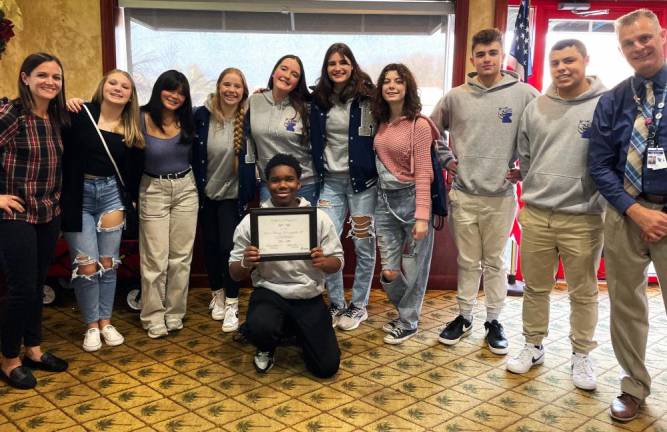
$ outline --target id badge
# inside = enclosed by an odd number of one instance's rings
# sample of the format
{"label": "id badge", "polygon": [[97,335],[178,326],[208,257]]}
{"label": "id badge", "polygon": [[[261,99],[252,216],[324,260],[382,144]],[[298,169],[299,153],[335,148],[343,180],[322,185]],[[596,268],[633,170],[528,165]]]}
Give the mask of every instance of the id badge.
{"label": "id badge", "polygon": [[649,147],[647,150],[647,168],[650,170],[656,170],[667,169],[667,159],[665,155],[664,149],[661,147]]}

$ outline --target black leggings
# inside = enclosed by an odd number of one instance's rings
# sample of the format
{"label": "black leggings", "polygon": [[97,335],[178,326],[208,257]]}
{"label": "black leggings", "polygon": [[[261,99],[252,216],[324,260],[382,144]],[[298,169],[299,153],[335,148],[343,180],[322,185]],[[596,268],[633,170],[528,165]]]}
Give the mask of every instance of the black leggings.
{"label": "black leggings", "polygon": [[338,371],[340,360],[340,352],[335,333],[332,326],[331,316],[321,294],[311,299],[285,299],[273,291],[257,286],[253,291],[250,298],[246,323],[247,337],[260,351],[274,351],[280,342],[287,336],[286,332],[294,333],[303,349],[303,353],[306,366],[313,375],[320,378],[327,378],[332,376]]}
{"label": "black leggings", "polygon": [[204,236],[205,258],[205,264],[207,269],[210,286],[213,291],[224,288],[226,297],[237,298],[239,291],[239,283],[232,279],[229,272],[229,262],[230,253],[233,247],[233,234],[240,220],[238,212],[238,200],[213,200],[206,198],[200,216]]}
{"label": "black leggings", "polygon": [[5,358],[18,357],[22,341],[26,347],[39,346],[41,342],[42,306],[43,285],[53,256],[60,229],[60,216],[47,223],[32,224],[21,221],[7,220],[0,220],[0,258],[3,262],[8,287],[6,307],[1,316],[2,353]]}

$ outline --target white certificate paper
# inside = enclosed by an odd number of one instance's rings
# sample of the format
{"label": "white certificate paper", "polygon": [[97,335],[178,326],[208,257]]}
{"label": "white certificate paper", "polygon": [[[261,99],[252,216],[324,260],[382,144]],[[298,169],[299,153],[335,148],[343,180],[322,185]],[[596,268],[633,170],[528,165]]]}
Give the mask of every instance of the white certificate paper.
{"label": "white certificate paper", "polygon": [[310,237],[309,226],[310,216],[307,214],[286,214],[284,215],[263,215],[258,218],[258,247],[260,255],[265,254],[310,254]]}

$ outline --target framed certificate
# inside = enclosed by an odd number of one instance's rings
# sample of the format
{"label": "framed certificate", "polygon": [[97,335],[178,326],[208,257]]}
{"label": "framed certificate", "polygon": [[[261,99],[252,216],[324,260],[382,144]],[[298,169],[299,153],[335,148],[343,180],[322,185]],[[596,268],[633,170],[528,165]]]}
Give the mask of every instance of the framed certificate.
{"label": "framed certificate", "polygon": [[317,207],[277,207],[275,208],[259,208],[250,210],[251,234],[251,244],[259,249],[260,261],[297,260],[311,260],[310,250],[317,246]]}

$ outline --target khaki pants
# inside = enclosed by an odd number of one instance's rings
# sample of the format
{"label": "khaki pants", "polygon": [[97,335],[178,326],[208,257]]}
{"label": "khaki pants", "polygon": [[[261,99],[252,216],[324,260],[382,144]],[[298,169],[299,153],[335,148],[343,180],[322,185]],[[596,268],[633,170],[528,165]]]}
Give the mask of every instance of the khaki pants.
{"label": "khaki pants", "polygon": [[191,260],[195,236],[198,210],[198,196],[193,175],[191,171],[185,178],[171,180],[151,178],[145,175],[141,178],[139,204],[140,226],[139,234],[142,294],[142,302],[141,321],[144,328],[165,324],[166,319],[182,319],[186,312]]}
{"label": "khaki pants", "polygon": [[457,298],[461,314],[465,316],[471,315],[479,291],[480,279],[483,274],[486,300],[487,316],[488,320],[499,319],[507,292],[506,268],[503,255],[505,246],[516,214],[517,202],[515,196],[493,197],[474,195],[452,189],[449,195],[451,209],[449,223],[458,252],[457,262],[458,266]]}
{"label": "khaki pants", "polygon": [[603,218],[601,214],[594,215],[558,213],[529,206],[525,206],[519,213],[519,221],[522,227],[521,247],[521,269],[525,284],[523,304],[523,333],[528,344],[540,345],[548,333],[550,293],[556,282],[555,277],[560,255],[563,264],[570,302],[570,339],[574,353],[589,354],[597,345],[593,338],[598,318],[598,298],[597,275],[603,243]]}
{"label": "khaki pants", "polygon": [[[611,309],[610,319],[611,339],[616,357],[625,374],[621,382],[621,390],[643,400],[650,394],[651,379],[645,365],[645,356],[648,332],[648,304],[646,292],[647,284],[647,270],[649,263],[653,261],[661,285],[663,301],[667,309],[667,237],[655,243],[645,243],[640,236],[641,232],[638,226],[627,217],[623,216],[610,206],[606,217],[604,230],[605,240],[604,252]],[[642,206],[659,209],[663,206],[642,202]]]}

